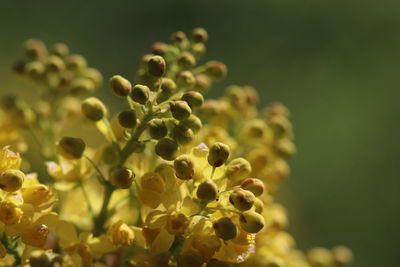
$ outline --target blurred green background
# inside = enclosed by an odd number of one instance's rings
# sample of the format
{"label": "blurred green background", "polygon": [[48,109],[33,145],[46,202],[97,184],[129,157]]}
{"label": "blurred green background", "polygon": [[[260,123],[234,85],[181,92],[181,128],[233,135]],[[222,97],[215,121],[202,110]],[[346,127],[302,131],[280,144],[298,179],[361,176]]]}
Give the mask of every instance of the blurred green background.
{"label": "blurred green background", "polygon": [[[21,44],[26,38],[37,37],[49,43],[62,41],[70,45],[72,51],[86,56],[91,66],[98,68],[107,79],[114,74],[120,74],[133,78],[140,56],[147,53],[152,41],[168,41],[170,33],[177,30],[190,31],[193,27],[202,26],[208,29],[210,36],[207,59],[219,59],[229,66],[228,79],[214,87],[211,95],[221,95],[224,86],[232,83],[253,85],[259,90],[264,104],[279,100],[291,108],[298,152],[291,162],[292,175],[281,187],[279,198],[288,208],[291,222],[290,231],[295,237],[300,248],[305,249],[318,245],[330,247],[344,243],[355,251],[357,267],[400,266],[398,243],[400,236],[399,158],[400,154],[399,130],[400,98],[400,1],[380,0],[347,1],[307,0],[236,1],[232,0],[196,1],[181,0],[133,1],[17,1],[1,0],[0,5],[0,92],[10,91],[21,92],[23,84],[12,77],[10,67],[15,60],[22,57]],[[112,103],[111,95],[106,87],[100,93],[107,103]]]}

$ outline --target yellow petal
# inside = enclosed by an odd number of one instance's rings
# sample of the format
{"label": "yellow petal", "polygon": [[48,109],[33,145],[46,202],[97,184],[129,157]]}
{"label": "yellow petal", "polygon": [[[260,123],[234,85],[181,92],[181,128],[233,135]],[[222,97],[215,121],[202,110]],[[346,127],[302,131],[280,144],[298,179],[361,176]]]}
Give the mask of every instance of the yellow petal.
{"label": "yellow petal", "polygon": [[174,236],[169,233],[165,228],[162,228],[160,232],[155,239],[150,248],[151,252],[156,254],[168,251],[173,243],[174,239]]}

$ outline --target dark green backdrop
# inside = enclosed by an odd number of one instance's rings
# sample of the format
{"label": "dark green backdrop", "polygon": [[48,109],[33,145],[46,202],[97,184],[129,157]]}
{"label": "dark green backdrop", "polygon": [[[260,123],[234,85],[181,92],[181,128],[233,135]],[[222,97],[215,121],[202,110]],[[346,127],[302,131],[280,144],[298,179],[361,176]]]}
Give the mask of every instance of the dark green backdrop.
{"label": "dark green backdrop", "polygon": [[[298,153],[291,162],[292,176],[283,184],[279,196],[289,209],[291,222],[290,230],[298,241],[299,247],[305,249],[317,245],[331,247],[337,244],[345,244],[354,249],[357,267],[400,266],[398,241],[400,241],[399,221],[399,148],[400,22],[400,2],[396,0],[334,0],[290,0],[236,1],[232,0],[194,1],[151,0],[141,1],[60,1],[44,1],[0,0],[0,91],[20,91],[23,84],[14,80],[9,72],[10,64],[21,55],[21,44],[26,38],[37,37],[51,43],[62,41],[68,43],[73,51],[85,55],[92,66],[99,68],[106,78],[116,73],[132,77],[140,56],[147,52],[150,44],[158,40],[167,40],[171,32],[178,30],[188,31],[198,25],[208,29],[210,35],[208,59],[218,59],[227,63],[230,72],[227,80],[216,87],[212,94],[220,96],[223,86],[232,83],[253,85],[260,90],[263,104],[280,100],[292,109]],[[103,88],[102,94],[110,105],[113,101],[107,88]]]}

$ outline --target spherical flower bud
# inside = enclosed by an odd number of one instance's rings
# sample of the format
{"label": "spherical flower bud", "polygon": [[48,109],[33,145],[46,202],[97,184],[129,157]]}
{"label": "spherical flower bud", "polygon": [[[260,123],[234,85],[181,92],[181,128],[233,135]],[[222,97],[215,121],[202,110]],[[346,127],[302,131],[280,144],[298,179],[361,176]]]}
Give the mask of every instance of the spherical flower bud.
{"label": "spherical flower bud", "polygon": [[180,68],[184,70],[189,70],[193,68],[196,64],[196,60],[193,55],[188,52],[183,52],[177,59],[177,63]]}
{"label": "spherical flower bud", "polygon": [[184,101],[186,101],[191,108],[197,108],[202,106],[204,102],[204,98],[202,94],[198,92],[194,91],[189,91],[184,93],[181,99]]}
{"label": "spherical flower bud", "polygon": [[194,132],[192,133],[197,133],[202,127],[202,123],[200,119],[196,116],[192,114],[190,117],[184,120],[181,120],[179,124],[183,125],[189,128]]}
{"label": "spherical flower bud", "polygon": [[211,85],[211,81],[209,77],[207,75],[203,74],[197,74],[195,77],[196,83],[194,89],[195,90],[200,92],[204,92],[208,90],[209,89]]}
{"label": "spherical flower bud", "polygon": [[220,80],[226,77],[227,73],[227,68],[225,64],[221,62],[217,61],[211,61],[206,63],[206,74],[212,79],[216,80]]}
{"label": "spherical flower bud", "polygon": [[157,55],[152,57],[148,60],[148,73],[156,77],[161,77],[165,74],[166,70],[166,63],[163,57]]}
{"label": "spherical flower bud", "polygon": [[179,120],[183,120],[189,118],[190,114],[191,116],[192,111],[190,107],[186,101],[178,100],[177,100],[170,103],[170,109],[172,114],[175,119]]}
{"label": "spherical flower bud", "polygon": [[249,178],[245,180],[244,180],[241,185],[241,188],[245,190],[251,191],[255,196],[259,196],[263,194],[264,190],[265,187],[263,182],[261,180],[254,178]]}
{"label": "spherical flower bud", "polygon": [[135,235],[134,236],[134,231],[126,224],[121,220],[119,220],[110,227],[108,231],[108,235],[110,235],[112,241],[115,246],[129,246],[133,244]]}
{"label": "spherical flower bud", "polygon": [[334,248],[333,247],[332,254],[333,252],[334,261],[338,267],[342,267],[349,266],[353,261],[354,256],[353,255],[352,251],[348,248],[344,246],[338,246]]}
{"label": "spherical flower bud", "polygon": [[69,48],[66,44],[62,43],[57,43],[53,45],[52,49],[52,53],[60,57],[64,57],[68,55],[69,53]]}
{"label": "spherical flower bud", "polygon": [[171,34],[171,40],[174,44],[181,45],[187,42],[187,37],[185,33],[181,31],[178,31]]}
{"label": "spherical flower bud", "polygon": [[229,200],[233,206],[237,209],[241,211],[245,211],[251,209],[255,200],[255,197],[253,193],[249,191],[238,188],[240,189],[235,189],[230,195]]}
{"label": "spherical flower bud", "polygon": [[193,43],[191,48],[191,52],[195,58],[198,58],[202,56],[206,51],[206,47],[204,43]]}
{"label": "spherical flower bud", "polygon": [[173,140],[169,138],[166,137],[161,139],[156,143],[155,150],[156,154],[165,160],[174,160],[177,156],[179,151],[179,147],[177,143]]}
{"label": "spherical flower bud", "polygon": [[25,178],[25,174],[22,172],[18,170],[12,169],[4,171],[0,175],[0,189],[1,189],[7,192],[14,192],[20,189],[21,188]]}
{"label": "spherical flower bud", "polygon": [[265,224],[264,217],[258,213],[257,213],[253,211],[249,210],[244,212],[240,215],[240,216],[239,220],[241,228],[245,231],[249,233],[256,233],[260,231],[261,231]]}
{"label": "spherical flower bud", "polygon": [[39,206],[47,201],[52,197],[54,193],[50,190],[48,186],[41,184],[36,184],[23,189],[22,193],[22,197],[23,197],[25,203],[27,203],[31,204],[35,206]]}
{"label": "spherical flower bud", "polygon": [[[171,95],[177,91],[177,88],[175,83],[172,79],[166,78],[162,78],[161,81],[161,88],[162,93],[169,96]],[[157,89],[160,85],[159,83],[160,81],[157,81],[155,85],[155,86]]]}
{"label": "spherical flower bud", "polygon": [[115,186],[122,189],[127,189],[131,187],[133,180],[134,182],[135,175],[132,170],[122,166],[118,166],[113,168],[110,170],[110,182]]}
{"label": "spherical flower bud", "polygon": [[25,65],[25,70],[28,75],[33,79],[35,80],[39,80],[41,78],[45,71],[45,67],[43,63],[38,61],[32,61],[34,62],[30,62]]}
{"label": "spherical flower bud", "polygon": [[25,51],[27,55],[30,59],[36,60],[37,59],[42,58],[47,55],[47,49],[45,45],[41,40],[35,39],[30,39],[26,41],[24,45]]}
{"label": "spherical flower bud", "polygon": [[130,94],[132,90],[132,86],[130,82],[130,81],[119,75],[115,75],[110,79],[109,83],[111,88],[114,93],[118,96],[124,97],[129,95]]}
{"label": "spherical flower bud", "polygon": [[67,159],[77,159],[81,158],[85,150],[86,146],[85,142],[80,138],[68,137],[63,137],[57,142],[56,147],[57,153]]}
{"label": "spherical flower bud", "polygon": [[74,71],[82,70],[83,69],[87,68],[87,63],[86,59],[83,56],[75,54],[73,55],[71,55],[67,56],[66,61],[67,69]]}
{"label": "spherical flower bud", "polygon": [[192,72],[188,71],[185,71],[178,73],[176,77],[176,81],[178,88],[187,89],[191,89],[195,86],[196,82],[196,80]]}
{"label": "spherical flower bud", "polygon": [[17,205],[11,202],[5,201],[1,202],[0,203],[0,222],[1,222],[7,225],[11,225],[18,224],[22,218],[23,212]]}
{"label": "spherical flower bud", "polygon": [[93,82],[95,87],[97,88],[101,86],[103,81],[103,79],[102,75],[97,69],[91,68],[87,68],[82,71],[82,75],[86,78],[87,78]]}
{"label": "spherical flower bud", "polygon": [[228,179],[233,180],[241,180],[249,176],[252,170],[250,163],[245,159],[243,158],[236,158],[231,161],[227,166],[225,173]]}
{"label": "spherical flower bud", "polygon": [[200,183],[197,189],[197,190],[196,194],[198,199],[210,202],[216,200],[218,193],[218,189],[216,184],[210,179],[209,179],[204,182]]}
{"label": "spherical flower bud", "polygon": [[192,178],[194,174],[194,161],[187,155],[181,155],[174,160],[174,164],[175,174],[177,178],[184,180],[188,180]]}
{"label": "spherical flower bud", "polygon": [[203,264],[203,258],[201,254],[196,250],[188,250],[190,251],[185,251],[180,254],[177,261],[177,267],[201,267]]}
{"label": "spherical flower bud", "polygon": [[150,90],[148,86],[138,84],[133,87],[131,95],[132,100],[143,105],[147,102],[150,96]]}
{"label": "spherical flower bud", "polygon": [[106,112],[106,108],[104,104],[97,98],[93,97],[90,97],[83,101],[81,108],[82,112],[86,118],[92,121],[96,122],[100,120],[105,116]]}
{"label": "spherical flower bud", "polygon": [[312,266],[332,266],[334,262],[334,260],[333,255],[331,251],[325,248],[316,247],[311,249],[307,252],[307,259]]}
{"label": "spherical flower bud", "polygon": [[43,247],[46,243],[48,237],[49,231],[48,227],[46,225],[42,224],[34,224],[26,229],[22,234],[21,237],[21,241],[26,244],[35,247],[39,247],[39,248]]}
{"label": "spherical flower bud", "polygon": [[166,52],[167,52],[168,48],[167,44],[162,42],[157,42],[153,44],[152,43],[151,49],[151,53],[155,55],[164,56],[165,56]]}
{"label": "spherical flower bud", "polygon": [[214,144],[213,144],[209,151],[208,157],[208,161],[210,165],[214,167],[218,167],[224,164],[228,158],[230,154],[230,147],[225,144],[218,142]]}
{"label": "spherical flower bud", "polygon": [[253,205],[254,211],[260,214],[262,214],[262,213],[264,209],[264,205],[263,201],[259,198],[255,198],[254,204]]}
{"label": "spherical flower bud", "polygon": [[250,139],[259,139],[264,137],[267,130],[267,126],[265,122],[261,120],[257,119],[255,119],[246,124],[244,128],[244,132],[245,138]]}
{"label": "spherical flower bud", "polygon": [[168,216],[166,228],[169,233],[173,235],[183,235],[185,232],[188,226],[190,221],[189,220],[184,214],[180,213],[174,213],[169,216]]}
{"label": "spherical flower bud", "polygon": [[227,217],[223,217],[213,223],[213,227],[215,231],[215,234],[220,238],[224,240],[229,240],[234,239],[237,235],[237,228],[235,224]]}
{"label": "spherical flower bud", "polygon": [[58,56],[53,55],[48,57],[45,64],[46,64],[46,69],[51,72],[59,72],[65,69],[65,64],[63,60]]}
{"label": "spherical flower bud", "polygon": [[206,267],[233,267],[233,264],[226,262],[220,261],[215,259],[211,259],[207,264]]}
{"label": "spherical flower bud", "polygon": [[136,111],[134,110],[127,110],[120,112],[118,115],[118,119],[119,123],[122,127],[130,129],[134,128],[137,124],[137,118]]}
{"label": "spherical flower bud", "polygon": [[84,77],[80,77],[73,80],[70,86],[70,94],[74,96],[78,96],[78,97],[87,95],[95,90],[95,83],[92,79]]}
{"label": "spherical flower bud", "polygon": [[152,139],[160,139],[164,137],[168,134],[168,129],[165,123],[162,119],[152,119],[148,124],[149,133]]}
{"label": "spherical flower bud", "polygon": [[188,144],[193,141],[194,137],[194,134],[192,130],[182,124],[179,124],[175,126],[172,133],[173,138],[178,144],[183,146]]}
{"label": "spherical flower bud", "polygon": [[198,27],[194,29],[193,28],[192,34],[192,38],[194,42],[206,42],[208,39],[208,35],[207,31],[204,28]]}

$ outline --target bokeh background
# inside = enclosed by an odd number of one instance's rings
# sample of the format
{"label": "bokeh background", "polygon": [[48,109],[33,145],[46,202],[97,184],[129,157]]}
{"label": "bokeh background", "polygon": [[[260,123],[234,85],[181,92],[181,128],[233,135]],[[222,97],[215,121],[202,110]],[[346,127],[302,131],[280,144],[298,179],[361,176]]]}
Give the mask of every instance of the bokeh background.
{"label": "bokeh background", "polygon": [[[241,1],[231,0],[197,1],[154,0],[138,1],[74,1],[21,1],[1,0],[0,5],[0,93],[12,91],[23,95],[24,84],[15,80],[10,73],[10,67],[14,61],[22,56],[21,44],[26,38],[37,37],[49,43],[62,41],[70,45],[72,51],[86,56],[91,66],[98,68],[106,78],[117,73],[133,78],[140,56],[148,52],[149,45],[155,41],[167,41],[171,33],[177,30],[190,31],[193,27],[202,26],[208,29],[210,36],[207,59],[219,59],[229,66],[229,78],[215,86],[210,96],[221,95],[225,86],[232,83],[253,85],[259,90],[263,104],[279,100],[291,108],[298,152],[291,161],[292,175],[281,187],[278,198],[288,207],[291,222],[290,231],[295,237],[300,248],[305,249],[319,245],[329,247],[343,243],[354,250],[356,257],[355,267],[400,266],[400,256],[398,244],[400,240],[400,179],[399,174],[400,144],[399,140],[400,128],[400,2],[396,0],[334,0],[283,0]],[[114,103],[106,85],[99,94],[110,104]]]}

